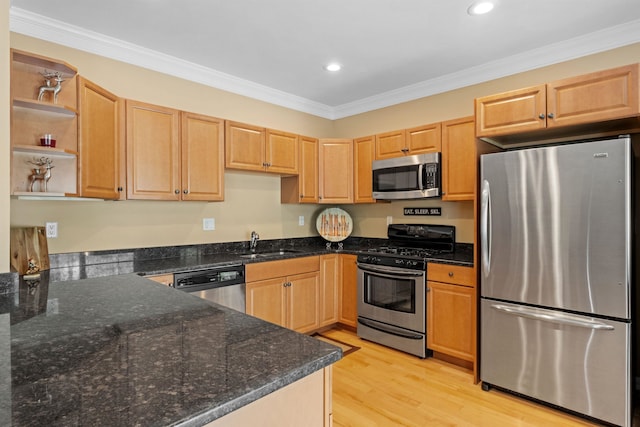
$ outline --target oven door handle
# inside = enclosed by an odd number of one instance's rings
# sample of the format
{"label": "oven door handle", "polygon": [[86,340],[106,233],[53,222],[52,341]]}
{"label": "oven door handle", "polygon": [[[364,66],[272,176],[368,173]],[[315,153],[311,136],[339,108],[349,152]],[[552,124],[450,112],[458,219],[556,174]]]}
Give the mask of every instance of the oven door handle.
{"label": "oven door handle", "polygon": [[420,277],[424,276],[424,271],[413,271],[403,270],[391,268],[386,268],[377,266],[374,268],[363,264],[357,263],[357,267],[362,270],[365,271],[381,275],[382,276],[394,279],[398,277]]}
{"label": "oven door handle", "polygon": [[405,338],[417,340],[423,339],[423,335],[416,333],[414,333],[389,326],[385,326],[380,324],[376,322],[371,322],[364,318],[358,318],[357,321],[361,324],[370,328],[386,333],[398,336]]}

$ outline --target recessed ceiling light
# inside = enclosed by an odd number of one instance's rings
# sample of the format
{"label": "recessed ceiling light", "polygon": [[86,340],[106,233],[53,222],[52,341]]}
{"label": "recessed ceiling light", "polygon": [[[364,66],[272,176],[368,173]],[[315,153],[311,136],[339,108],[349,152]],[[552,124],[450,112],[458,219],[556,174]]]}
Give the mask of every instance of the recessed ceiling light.
{"label": "recessed ceiling light", "polygon": [[323,68],[328,71],[335,72],[341,70],[342,66],[340,64],[336,63],[330,63]]}
{"label": "recessed ceiling light", "polygon": [[480,15],[485,14],[489,12],[494,8],[494,4],[489,1],[479,1],[474,3],[469,7],[467,11],[469,15]]}

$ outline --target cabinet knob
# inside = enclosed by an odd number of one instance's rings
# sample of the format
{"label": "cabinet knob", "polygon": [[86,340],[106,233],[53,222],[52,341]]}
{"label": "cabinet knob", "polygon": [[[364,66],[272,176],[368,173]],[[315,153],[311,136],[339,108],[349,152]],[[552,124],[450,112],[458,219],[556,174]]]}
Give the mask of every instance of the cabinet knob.
{"label": "cabinet knob", "polygon": [[184,194],[188,194],[190,192],[186,189],[184,189],[183,192]]}
{"label": "cabinet knob", "polygon": [[178,194],[180,194],[180,190],[179,189],[175,189],[174,193],[177,195]]}
{"label": "cabinet knob", "polygon": [[552,119],[554,118],[554,114],[553,113],[549,113],[548,116],[548,118]]}
{"label": "cabinet knob", "polygon": [[454,274],[451,270],[448,274],[449,277],[453,277],[454,275]]}
{"label": "cabinet knob", "polygon": [[123,191],[123,187],[118,187],[117,190],[118,192],[122,192]]}
{"label": "cabinet knob", "polygon": [[546,116],[542,113],[539,114],[539,119],[544,119],[545,117]]}

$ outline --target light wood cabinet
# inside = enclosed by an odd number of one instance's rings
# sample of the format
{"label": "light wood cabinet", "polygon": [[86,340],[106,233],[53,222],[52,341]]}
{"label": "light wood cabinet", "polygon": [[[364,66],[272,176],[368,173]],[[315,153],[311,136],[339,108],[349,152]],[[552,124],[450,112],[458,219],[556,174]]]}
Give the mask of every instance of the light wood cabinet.
{"label": "light wood cabinet", "polygon": [[339,288],[339,314],[338,319],[339,323],[355,328],[357,325],[357,267],[356,263],[357,255],[341,254],[339,259],[340,263],[340,276],[341,276]]}
{"label": "light wood cabinet", "polygon": [[[77,69],[63,61],[12,49],[11,57],[10,93],[12,105],[10,116],[12,157],[11,158],[11,195],[62,196],[76,196],[78,192],[78,124],[77,97]],[[48,159],[53,167],[50,171],[46,193],[41,181],[36,181],[32,192],[30,178],[36,166],[32,164],[42,158]],[[42,99],[38,100],[40,87],[45,85],[44,75],[53,72],[59,73],[62,79],[56,100],[52,91],[43,92]],[[40,145],[40,138],[45,134],[51,134],[56,141],[56,147],[44,147]],[[54,78],[50,78],[51,87],[58,86]]]}
{"label": "light wood cabinet", "polygon": [[260,171],[273,173],[294,175],[298,174],[298,136],[294,134],[231,121],[227,121],[225,127],[226,146],[225,151],[225,166],[230,169]]}
{"label": "light wood cabinet", "polygon": [[375,157],[375,136],[370,136],[354,139],[353,153],[354,163],[353,169],[354,173],[354,203],[375,203],[372,193],[372,163]]}
{"label": "light wood cabinet", "polygon": [[299,136],[299,174],[294,176],[283,176],[281,179],[281,203],[318,203],[318,139],[304,136]]}
{"label": "light wood cabinet", "polygon": [[443,193],[442,200],[449,201],[474,200],[476,189],[477,161],[474,116],[442,122],[442,187]]}
{"label": "light wood cabinet", "polygon": [[79,174],[79,191],[81,197],[121,200],[126,198],[125,185],[126,181],[125,160],[125,146],[124,103],[122,99],[83,77],[78,76],[78,103],[80,122],[78,129],[78,139],[80,163]]}
{"label": "light wood cabinet", "polygon": [[182,200],[193,201],[224,201],[224,120],[216,118],[187,112],[181,112],[181,176]]}
{"label": "light wood cabinet", "polygon": [[127,132],[127,199],[221,201],[224,197],[222,156],[224,144],[223,120],[136,101],[126,100]]}
{"label": "light wood cabinet", "polygon": [[324,204],[342,204],[353,203],[353,140],[349,139],[319,139],[319,203]]}
{"label": "light wood cabinet", "polygon": [[320,256],[320,295],[319,299],[320,327],[326,326],[338,323],[338,311],[339,301],[338,292],[341,279],[340,272],[340,254],[327,254]]}
{"label": "light wood cabinet", "polygon": [[431,124],[425,125],[409,129],[406,130],[406,145],[408,150],[407,154],[411,155],[432,152],[441,152],[441,123],[433,123]]}
{"label": "light wood cabinet", "polygon": [[640,116],[640,95],[638,87],[638,63],[608,70],[586,74],[549,83],[483,97],[475,99],[476,137],[492,137],[517,134],[547,129],[581,125]]}
{"label": "light wood cabinet", "polygon": [[126,100],[126,136],[127,158],[127,199],[165,200],[180,200],[181,195],[180,172],[180,157],[179,134],[180,115],[178,110],[172,109],[131,100]]}
{"label": "light wood cabinet", "polygon": [[319,301],[320,289],[319,256],[247,264],[245,268],[246,288],[246,313],[305,334],[319,328]]}
{"label": "light wood cabinet", "polygon": [[375,159],[377,160],[432,152],[437,152],[441,151],[441,130],[440,123],[435,123],[409,129],[392,131],[376,135],[375,148]]}
{"label": "light wood cabinet", "polygon": [[470,362],[476,371],[476,336],[477,332],[476,317],[476,281],[474,268],[433,263],[429,263],[427,267],[427,347],[432,350],[459,359]]}
{"label": "light wood cabinet", "polygon": [[320,427],[332,427],[332,367],[328,366],[269,394],[234,411],[205,425],[204,427],[226,427],[249,426],[274,427],[291,426]]}

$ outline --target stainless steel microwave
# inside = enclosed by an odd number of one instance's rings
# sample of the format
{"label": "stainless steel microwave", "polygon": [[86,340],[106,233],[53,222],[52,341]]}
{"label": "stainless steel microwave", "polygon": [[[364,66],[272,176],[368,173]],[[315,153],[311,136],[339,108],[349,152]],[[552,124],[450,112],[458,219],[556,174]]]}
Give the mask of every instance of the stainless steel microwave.
{"label": "stainless steel microwave", "polygon": [[373,198],[382,200],[421,199],[441,196],[441,153],[437,152],[373,161]]}

